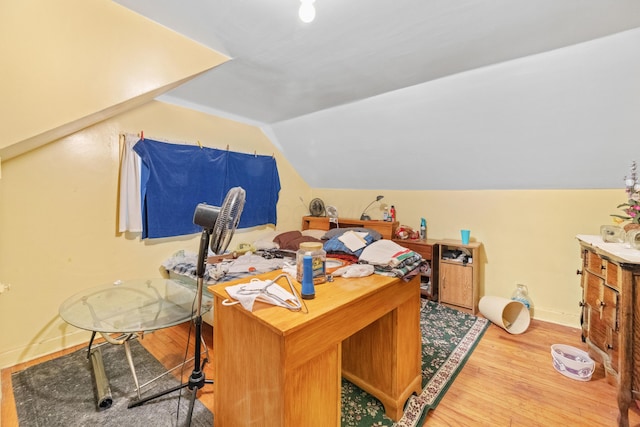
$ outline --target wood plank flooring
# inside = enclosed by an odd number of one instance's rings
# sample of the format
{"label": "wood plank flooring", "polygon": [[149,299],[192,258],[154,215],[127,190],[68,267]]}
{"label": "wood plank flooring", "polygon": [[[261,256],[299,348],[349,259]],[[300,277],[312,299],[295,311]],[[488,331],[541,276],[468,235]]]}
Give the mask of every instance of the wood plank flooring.
{"label": "wood plank flooring", "polygon": [[[425,424],[429,426],[612,426],[617,425],[617,406],[615,388],[606,382],[602,366],[598,366],[590,382],[576,381],[565,377],[556,372],[551,365],[550,346],[556,342],[584,348],[580,340],[580,330],[533,320],[528,330],[520,335],[511,335],[499,327],[491,325],[461,372],[436,409],[430,411]],[[176,366],[184,357],[189,328],[188,323],[145,335],[141,342],[152,354],[168,367]],[[0,425],[8,427],[17,426],[17,418],[11,385],[11,374],[31,365],[75,350],[69,350],[14,367],[2,369],[2,408]],[[204,405],[212,409],[213,403],[213,385],[206,385],[199,391],[199,398]],[[640,410],[635,406],[630,409],[630,426],[640,427]],[[212,357],[212,328],[205,323],[203,333]],[[206,378],[213,379],[212,365],[208,364],[205,369]],[[190,368],[185,371],[184,382],[192,372]],[[194,350],[189,350],[190,357]]]}

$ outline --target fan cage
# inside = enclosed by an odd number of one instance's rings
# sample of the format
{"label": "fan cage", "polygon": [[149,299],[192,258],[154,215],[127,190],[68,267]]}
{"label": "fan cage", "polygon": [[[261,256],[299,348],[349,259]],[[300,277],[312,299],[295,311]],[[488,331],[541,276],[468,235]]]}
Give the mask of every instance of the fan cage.
{"label": "fan cage", "polygon": [[229,190],[225,198],[219,214],[215,222],[212,232],[212,238],[210,246],[213,253],[221,256],[228,247],[234,232],[238,225],[245,202],[245,198],[246,194],[245,190],[240,187],[234,187]]}

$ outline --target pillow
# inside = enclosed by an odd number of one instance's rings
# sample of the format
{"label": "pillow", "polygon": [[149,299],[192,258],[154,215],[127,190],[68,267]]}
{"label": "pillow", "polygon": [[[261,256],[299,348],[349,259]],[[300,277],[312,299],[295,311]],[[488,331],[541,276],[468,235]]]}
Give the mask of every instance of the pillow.
{"label": "pillow", "polygon": [[303,236],[301,232],[296,230],[282,233],[278,235],[274,238],[274,242],[279,245],[280,250],[281,249],[298,251],[300,243],[307,242],[321,242],[320,240],[310,236]]}
{"label": "pillow", "polygon": [[278,244],[274,242],[274,239],[280,232],[273,230],[268,231],[253,243],[253,246],[258,250],[263,250],[278,249]]}
{"label": "pillow", "polygon": [[318,239],[322,239],[325,234],[326,234],[327,230],[313,229],[308,229],[306,230],[302,230],[301,232],[303,236],[309,236]]}
{"label": "pillow", "polygon": [[373,241],[376,241],[382,239],[382,235],[375,230],[369,228],[355,227],[349,227],[345,228],[335,228],[327,231],[321,239],[328,240],[334,237],[342,235],[344,232],[348,231],[367,232],[372,237]]}

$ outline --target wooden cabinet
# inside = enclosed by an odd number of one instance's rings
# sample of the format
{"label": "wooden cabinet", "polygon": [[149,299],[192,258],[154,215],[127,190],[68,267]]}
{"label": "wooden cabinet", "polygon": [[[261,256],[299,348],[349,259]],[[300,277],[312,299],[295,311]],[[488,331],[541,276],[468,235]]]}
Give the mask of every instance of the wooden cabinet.
{"label": "wooden cabinet", "polygon": [[[392,222],[377,220],[363,220],[338,217],[338,225],[340,228],[359,227],[368,228],[379,232],[384,239],[392,239],[399,224],[397,221]],[[302,230],[313,229],[328,230],[337,226],[330,222],[328,217],[324,217],[304,216],[302,219]]]}
{"label": "wooden cabinet", "polygon": [[640,284],[640,252],[629,249],[623,244],[604,243],[599,236],[579,235],[582,263],[582,269],[577,271],[581,276],[582,297],[580,303],[582,307],[581,323],[583,340],[587,345],[590,356],[603,365],[607,381],[618,388],[619,426],[628,426],[628,408],[633,400],[640,400],[640,292],[636,292]]}
{"label": "wooden cabinet", "polygon": [[420,287],[422,296],[434,301],[438,301],[438,281],[437,262],[433,261],[437,259],[437,240],[429,239],[424,240],[412,239],[394,239],[394,242],[419,254],[428,262],[428,268],[424,268],[420,273],[421,279]]}
{"label": "wooden cabinet", "polygon": [[[438,251],[439,303],[473,314],[477,313],[479,297],[479,249],[482,243],[474,242],[464,245],[459,241],[451,240],[442,240],[438,242],[439,247]],[[454,250],[468,256],[451,259],[450,255]]]}

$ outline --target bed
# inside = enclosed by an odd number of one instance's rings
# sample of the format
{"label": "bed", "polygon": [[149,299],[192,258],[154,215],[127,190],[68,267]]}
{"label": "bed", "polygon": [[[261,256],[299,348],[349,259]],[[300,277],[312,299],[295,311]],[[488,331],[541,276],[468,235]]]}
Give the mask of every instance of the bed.
{"label": "bed", "polygon": [[[364,264],[369,264],[372,271],[378,274],[402,278],[408,281],[417,274],[425,262],[420,255],[388,239],[384,239],[377,230],[359,227],[349,227],[326,230],[315,229],[265,232],[255,242],[242,244],[228,252],[238,255],[233,258],[227,258],[213,262],[208,262],[205,271],[203,297],[212,298],[206,289],[210,285],[244,278],[279,269],[295,273],[295,259],[300,243],[307,242],[321,242],[327,254],[327,272],[340,272],[339,267]],[[186,286],[197,287],[196,267],[197,261],[197,253],[184,250],[179,250],[162,263],[168,277],[182,282]],[[352,232],[364,242],[362,247],[355,249],[345,243]],[[213,312],[203,313],[203,321],[213,325]]]}

